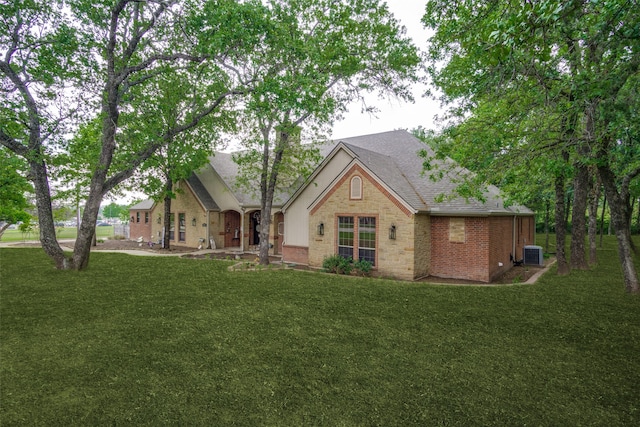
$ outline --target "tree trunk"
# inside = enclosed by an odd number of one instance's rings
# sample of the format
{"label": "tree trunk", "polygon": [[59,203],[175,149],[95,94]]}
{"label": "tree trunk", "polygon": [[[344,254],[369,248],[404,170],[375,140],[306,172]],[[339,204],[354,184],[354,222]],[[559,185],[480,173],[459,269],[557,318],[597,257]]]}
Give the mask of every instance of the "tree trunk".
{"label": "tree trunk", "polygon": [[547,198],[545,205],[544,229],[545,237],[545,252],[549,252],[549,231],[550,209],[550,202]]}
{"label": "tree trunk", "polygon": [[30,168],[30,173],[34,186],[39,223],[41,245],[46,254],[53,260],[57,269],[70,269],[73,267],[72,260],[67,257],[58,242],[53,219],[53,213],[51,203],[50,190],[46,165],[43,160],[39,159],[28,159]]}
{"label": "tree trunk", "polygon": [[556,232],[556,248],[557,270],[557,275],[565,275],[569,274],[570,270],[565,253],[566,228],[565,215],[565,189],[564,174],[560,173],[556,178],[555,184],[556,202],[555,210]]}
{"label": "tree trunk", "polygon": [[102,200],[102,195],[94,188],[97,183],[94,184],[92,178],[92,189],[84,209],[80,226],[78,230],[78,235],[74,246],[73,261],[73,268],[77,270],[82,270],[88,267],[91,247],[93,237],[96,231],[96,225],[100,204]]}
{"label": "tree trunk", "polygon": [[288,146],[290,134],[287,130],[278,130],[278,135],[276,139],[276,146],[274,154],[274,158],[269,174],[268,161],[269,155],[267,134],[265,132],[265,147],[263,155],[263,171],[261,177],[261,215],[260,232],[259,261],[261,265],[269,265],[269,243],[272,206],[278,175],[279,168],[281,164],[283,154],[286,147]]}
{"label": "tree trunk", "polygon": [[597,263],[597,213],[600,196],[600,189],[601,185],[599,177],[596,172],[594,179],[592,181],[592,185],[589,197],[589,216],[588,229],[589,251],[589,264],[593,265]]}
{"label": "tree trunk", "polygon": [[0,226],[0,239],[1,239],[4,233],[8,228],[11,224],[10,222],[6,222],[1,228]]}
{"label": "tree trunk", "polygon": [[603,244],[604,226],[604,221],[605,213],[607,205],[607,199],[606,194],[605,192],[603,199],[603,206],[601,215],[600,228],[600,247],[601,249]]}
{"label": "tree trunk", "polygon": [[571,192],[566,192],[566,196],[565,194],[566,200],[565,206],[564,217],[565,231],[567,231],[567,228],[572,209],[572,201]]}
{"label": "tree trunk", "polygon": [[576,173],[574,179],[574,196],[572,216],[570,269],[584,270],[588,269],[588,264],[586,260],[585,247],[585,238],[586,226],[585,215],[587,208],[587,203],[589,184],[589,172],[587,166],[583,164],[576,164]]}
{"label": "tree trunk", "polygon": [[629,209],[627,188],[623,185],[619,192],[616,184],[615,175],[610,169],[608,165],[599,165],[598,169],[609,201],[611,222],[614,229],[618,244],[618,252],[621,264],[625,288],[627,292],[635,294],[640,293],[640,285],[633,260],[632,253],[631,236],[629,226],[629,221],[630,213]]}
{"label": "tree trunk", "polygon": [[108,74],[104,92],[105,96],[101,110],[103,116],[102,127],[101,149],[99,158],[91,179],[89,194],[84,210],[82,223],[80,227],[73,254],[74,268],[81,270],[88,267],[91,243],[95,229],[100,206],[105,190],[105,184],[116,146],[115,138],[119,117],[118,105],[119,101],[119,88],[113,66],[113,62],[109,61]]}
{"label": "tree trunk", "polygon": [[636,222],[636,226],[637,234],[639,234],[640,236],[640,201],[638,204],[638,210]]}
{"label": "tree trunk", "polygon": [[[164,211],[164,216],[163,229],[164,227],[163,249],[170,250],[170,240],[171,218],[171,206],[172,200],[171,196],[173,188],[173,183],[171,178],[167,177],[165,184]],[[174,234],[176,231],[176,218],[174,218]]]}

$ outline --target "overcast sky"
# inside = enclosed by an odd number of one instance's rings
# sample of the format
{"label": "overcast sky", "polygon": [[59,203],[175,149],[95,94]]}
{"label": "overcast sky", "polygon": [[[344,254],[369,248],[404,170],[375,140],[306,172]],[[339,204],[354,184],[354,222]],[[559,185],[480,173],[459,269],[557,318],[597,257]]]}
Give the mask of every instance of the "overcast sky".
{"label": "overcast sky", "polygon": [[[349,113],[345,115],[345,119],[334,124],[332,137],[335,139],[388,131],[401,128],[410,129],[422,126],[428,129],[435,128],[434,117],[439,111],[439,101],[423,97],[426,88],[422,86],[415,86],[414,91],[415,103],[407,103],[392,99],[378,99],[374,94],[368,98],[368,103],[376,106],[381,111],[374,117],[366,113],[361,113],[361,104],[353,104],[349,109]],[[387,0],[388,7],[395,16],[407,29],[407,34],[413,39],[416,46],[422,50],[426,50],[427,34],[420,21],[425,11],[426,0]]]}

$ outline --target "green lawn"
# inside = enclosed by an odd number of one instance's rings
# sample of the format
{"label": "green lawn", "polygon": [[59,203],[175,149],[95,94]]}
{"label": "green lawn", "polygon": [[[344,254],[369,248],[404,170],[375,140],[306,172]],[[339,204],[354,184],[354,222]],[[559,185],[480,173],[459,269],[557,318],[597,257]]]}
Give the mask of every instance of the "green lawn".
{"label": "green lawn", "polygon": [[[2,242],[39,241],[39,231],[36,229],[28,233],[24,233],[16,229],[14,230],[6,230],[0,239],[1,243]],[[77,236],[77,227],[57,227],[56,230],[58,239],[75,239]],[[98,239],[107,238],[114,236],[114,226],[100,226],[96,228],[96,235]]]}
{"label": "green lawn", "polygon": [[259,425],[394,426],[460,425],[625,426],[640,425],[640,298],[624,294],[613,238],[607,238],[598,269],[561,278],[550,272],[535,285],[492,287],[448,286],[354,278],[297,271],[228,272],[228,262],[167,257],[138,257],[108,253],[93,253],[88,272],[55,271],[40,249],[0,249],[0,425],[122,425],[255,426]]}

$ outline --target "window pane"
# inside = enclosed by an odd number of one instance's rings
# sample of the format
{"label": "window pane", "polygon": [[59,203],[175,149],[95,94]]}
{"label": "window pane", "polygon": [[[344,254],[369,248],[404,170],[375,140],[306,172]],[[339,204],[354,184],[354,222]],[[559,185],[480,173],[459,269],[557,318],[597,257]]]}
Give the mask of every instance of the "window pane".
{"label": "window pane", "polygon": [[339,255],[344,258],[353,258],[353,247],[338,247],[338,255]]}
{"label": "window pane", "polygon": [[173,214],[170,214],[170,223],[169,240],[175,240],[175,214],[171,213]]}
{"label": "window pane", "polygon": [[179,216],[179,241],[185,241],[186,228],[185,213],[179,213],[178,218]]}
{"label": "window pane", "polygon": [[360,248],[358,252],[358,259],[360,260],[364,260],[368,261],[372,263],[372,265],[375,265],[375,250],[364,249]]}
{"label": "window pane", "polygon": [[346,258],[353,257],[354,235],[354,217],[338,217],[338,254]]}
{"label": "window pane", "polygon": [[360,217],[359,220],[359,247],[362,248],[375,249],[376,241],[376,234],[375,217]]}
{"label": "window pane", "polygon": [[358,260],[367,260],[375,265],[376,232],[376,217],[359,217],[358,238]]}

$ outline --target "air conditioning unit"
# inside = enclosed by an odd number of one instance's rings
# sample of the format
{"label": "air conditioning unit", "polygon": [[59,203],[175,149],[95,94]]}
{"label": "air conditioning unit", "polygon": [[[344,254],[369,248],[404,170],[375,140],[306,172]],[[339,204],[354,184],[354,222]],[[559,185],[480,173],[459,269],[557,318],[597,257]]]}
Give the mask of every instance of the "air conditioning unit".
{"label": "air conditioning unit", "polygon": [[543,266],[544,264],[543,255],[543,251],[542,247],[538,246],[528,245],[529,246],[524,246],[523,251],[523,263],[526,265],[536,265]]}

